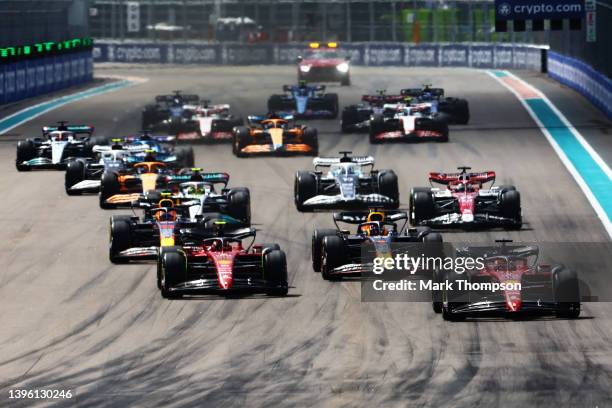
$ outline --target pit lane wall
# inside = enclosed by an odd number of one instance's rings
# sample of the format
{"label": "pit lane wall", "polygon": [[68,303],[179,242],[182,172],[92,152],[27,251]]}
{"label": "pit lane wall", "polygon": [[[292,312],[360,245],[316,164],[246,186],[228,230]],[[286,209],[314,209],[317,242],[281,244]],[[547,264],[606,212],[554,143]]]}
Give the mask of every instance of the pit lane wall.
{"label": "pit lane wall", "polygon": [[584,62],[574,58],[564,56],[555,52],[549,51],[548,56],[548,73],[550,77],[574,89],[591,101],[596,106],[606,114],[608,118],[612,119],[612,80],[603,75]]}
{"label": "pit lane wall", "polygon": [[0,64],[0,105],[51,92],[93,80],[93,59],[91,50],[62,55],[57,55]]}
{"label": "pit lane wall", "polygon": [[[355,65],[376,66],[468,67],[479,68],[524,69],[542,70],[542,54],[547,51],[542,47],[519,44],[470,43],[454,44],[443,43],[419,45],[400,43],[341,43],[341,50],[351,57],[351,63]],[[123,42],[96,40],[93,51],[95,62],[151,63],[252,65],[271,64],[294,64],[297,56],[301,55],[306,47],[304,43],[286,44],[200,43],[169,43]]]}

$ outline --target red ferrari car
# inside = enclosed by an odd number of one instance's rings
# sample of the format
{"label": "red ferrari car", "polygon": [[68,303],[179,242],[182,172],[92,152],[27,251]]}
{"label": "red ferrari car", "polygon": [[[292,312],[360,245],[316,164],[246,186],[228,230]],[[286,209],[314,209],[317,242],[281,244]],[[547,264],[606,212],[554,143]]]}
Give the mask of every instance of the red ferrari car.
{"label": "red ferrari car", "polygon": [[297,60],[298,64],[297,70],[298,76],[298,80],[305,80],[309,82],[339,82],[344,86],[350,85],[350,57],[341,55],[337,48],[337,43],[330,42],[325,45],[318,43],[310,43],[309,48],[303,56],[299,56]]}
{"label": "red ferrari car", "polygon": [[[162,247],[158,262],[158,285],[164,298],[179,298],[186,294],[202,294],[209,293],[226,294],[238,292],[259,293],[275,296],[285,296],[288,291],[286,256],[277,244],[267,244],[253,245],[255,238],[255,229],[247,228],[227,233],[221,230],[212,234],[208,231],[188,230],[182,232],[181,237],[182,247]],[[243,240],[252,239],[248,245],[243,245]],[[221,228],[223,222],[218,222]]]}

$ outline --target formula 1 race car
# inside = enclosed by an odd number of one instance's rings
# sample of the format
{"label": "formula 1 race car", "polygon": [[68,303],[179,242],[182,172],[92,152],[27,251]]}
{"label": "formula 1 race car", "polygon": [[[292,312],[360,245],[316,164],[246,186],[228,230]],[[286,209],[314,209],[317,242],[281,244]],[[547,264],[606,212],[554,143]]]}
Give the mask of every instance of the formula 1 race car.
{"label": "formula 1 race car", "polygon": [[432,88],[430,84],[426,84],[421,88],[406,88],[401,90],[401,96],[413,98],[412,104],[426,106],[440,118],[450,124],[467,124],[470,118],[469,105],[467,100],[458,98],[448,97],[444,97],[444,89],[440,88]]}
{"label": "formula 1 race car", "polygon": [[446,121],[437,117],[426,107],[407,105],[403,103],[385,104],[382,112],[373,114],[369,122],[369,138],[371,143],[380,143],[384,141],[427,141],[431,140],[439,142],[448,142],[449,130]]}
{"label": "formula 1 race car", "polygon": [[18,171],[28,171],[32,169],[57,169],[61,170],[65,169],[68,162],[76,157],[89,157],[93,156],[92,149],[95,144],[105,144],[105,138],[92,138],[91,136],[94,130],[93,126],[77,125],[66,125],[66,122],[60,121],[57,126],[46,126],[42,128],[43,138],[30,138],[18,142],[16,158],[16,167]]}
{"label": "formula 1 race car", "polygon": [[123,171],[108,171],[103,173],[101,178],[99,200],[99,204],[101,208],[106,209],[121,207],[129,207],[143,195],[145,195],[154,190],[166,188],[169,181],[173,180],[176,171],[168,167],[165,163],[154,161],[145,161],[137,163]]}
{"label": "formula 1 race car", "polygon": [[[145,130],[134,136],[129,136],[114,143],[122,145],[125,149],[134,151],[127,158],[128,163],[133,164],[143,161],[153,153],[157,161],[164,162],[170,166],[183,167],[194,167],[194,155],[193,148],[189,146],[176,147],[176,137],[169,135],[151,135],[149,131]],[[146,149],[142,149],[143,145]]]}
{"label": "formula 1 race car", "polygon": [[[510,229],[520,229],[522,225],[520,194],[513,185],[493,186],[496,176],[494,171],[478,172],[468,172],[471,167],[459,167],[460,172],[454,173],[441,173],[433,172],[429,174],[430,183],[445,185],[445,189],[426,187],[412,188],[410,196],[410,220],[412,225],[427,225],[432,227],[469,226],[489,227],[494,226],[504,227]],[[484,183],[491,183],[488,189],[483,188]]]}
{"label": "formula 1 race car", "polygon": [[78,195],[84,193],[95,193],[99,192],[102,174],[106,171],[125,171],[130,165],[128,157],[133,154],[143,152],[148,149],[148,146],[133,146],[128,148],[118,143],[121,139],[112,139],[112,146],[101,146],[97,145],[92,148],[92,152],[98,156],[98,160],[87,158],[79,158],[68,162],[65,175],[65,190],[68,195]]}
{"label": "formula 1 race car", "polygon": [[362,103],[353,105],[345,106],[342,112],[341,119],[341,130],[343,133],[356,132],[365,132],[369,131],[369,125],[372,114],[383,114],[384,105],[399,103],[404,101],[405,97],[399,94],[395,95],[387,94],[385,90],[378,90],[376,94],[362,95]]}
{"label": "formula 1 race car", "polygon": [[233,153],[238,157],[244,157],[256,155],[277,155],[281,156],[292,155],[318,155],[318,137],[316,129],[302,125],[296,125],[290,116],[279,117],[275,115],[270,115],[266,118],[262,116],[249,116],[249,127],[238,127],[234,129],[233,142]]}
{"label": "formula 1 race car", "polygon": [[338,51],[338,44],[334,42],[330,42],[323,44],[316,42],[309,43],[309,48],[305,51],[304,55],[297,58],[298,66],[297,68],[298,80],[325,82],[339,82],[344,86],[350,85],[350,58],[348,55],[344,56]]}
{"label": "formula 1 race car", "polygon": [[[186,294],[204,294],[208,293],[227,294],[239,292],[254,293],[263,293],[274,296],[285,296],[288,292],[288,286],[286,256],[277,244],[266,244],[254,245],[256,234],[255,230],[250,228],[233,231],[225,231],[223,222],[218,222],[220,228],[213,237],[207,232],[201,232],[185,230],[182,234],[183,246],[163,247],[158,258],[158,285],[164,298],[179,298]],[[242,242],[249,239],[252,241],[245,246]]]}
{"label": "formula 1 race car", "polygon": [[[374,256],[390,257],[394,250],[392,244],[421,242],[442,244],[442,238],[440,234],[432,232],[430,228],[426,227],[406,229],[408,215],[404,212],[371,210],[370,212],[343,212],[334,214],[334,222],[337,229],[315,229],[312,238],[312,264],[314,272],[321,272],[323,279],[328,280],[340,279],[344,276],[352,276],[372,272],[372,264],[362,257],[363,244],[372,244]],[[357,225],[356,232],[352,234],[338,226],[338,222]],[[397,221],[403,221],[403,225],[398,228]]]}
{"label": "formula 1 race car", "polygon": [[268,101],[268,110],[279,115],[292,115],[296,118],[336,118],[339,110],[338,94],[334,93],[324,93],[325,89],[325,85],[308,86],[305,81],[301,81],[296,85],[284,85],[283,90],[286,94],[278,95],[271,95]]}
{"label": "formula 1 race car", "polygon": [[[363,157],[351,156],[351,152],[341,151],[342,158],[326,158],[318,157],[313,160],[315,171],[298,171],[295,176],[294,193],[294,198],[297,210],[303,212],[330,209],[361,209],[375,206],[381,208],[394,209],[399,207],[399,193],[397,176],[393,170],[373,170],[374,160],[371,156]],[[320,171],[321,167],[329,168],[326,174]]]}
{"label": "formula 1 race car", "polygon": [[147,105],[142,112],[142,129],[158,132],[162,132],[175,135],[184,130],[191,130],[193,126],[191,119],[193,115],[193,111],[187,108],[187,105],[195,105],[199,103],[200,98],[196,95],[183,94],[181,91],[177,90],[170,95],[159,95],[155,97],[155,104]]}
{"label": "formula 1 race car", "polygon": [[183,130],[177,133],[177,140],[181,141],[204,142],[213,142],[226,141],[231,142],[233,128],[237,126],[242,126],[244,123],[243,118],[230,114],[230,104],[220,104],[212,105],[207,101],[202,101],[200,105],[196,106],[187,106],[185,107],[194,114]]}
{"label": "formula 1 race car", "polygon": [[[109,255],[111,262],[116,263],[121,263],[133,260],[157,259],[159,247],[179,245],[181,241],[180,234],[181,229],[187,228],[212,231],[215,223],[221,221],[231,228],[242,228],[250,226],[250,207],[248,199],[240,201],[240,195],[244,189],[236,188],[226,193],[224,202],[220,202],[219,197],[204,197],[195,195],[187,197],[176,196],[169,192],[144,196],[134,205],[144,210],[142,218],[120,215],[111,217]],[[183,189],[193,189],[196,182],[182,183]],[[246,217],[241,219],[236,217]]]}
{"label": "formula 1 race car", "polygon": [[[512,240],[498,240],[494,246],[471,246],[456,249],[457,256],[466,258],[481,259],[482,265],[460,274],[453,271],[434,271],[433,280],[441,290],[432,290],[432,304],[434,312],[441,313],[445,320],[456,321],[470,317],[498,315],[513,317],[528,315],[555,315],[561,318],[578,318],[581,310],[579,281],[576,272],[560,264],[555,265],[539,263],[539,248],[533,245],[511,244]],[[493,288],[493,284],[498,284],[498,289]]]}

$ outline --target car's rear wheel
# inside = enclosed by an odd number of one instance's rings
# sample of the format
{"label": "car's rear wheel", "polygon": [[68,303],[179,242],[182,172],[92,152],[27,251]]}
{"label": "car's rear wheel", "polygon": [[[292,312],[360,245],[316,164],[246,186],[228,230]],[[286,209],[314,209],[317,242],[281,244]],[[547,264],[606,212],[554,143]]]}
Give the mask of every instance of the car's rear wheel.
{"label": "car's rear wheel", "polygon": [[115,195],[120,193],[120,185],[117,174],[112,172],[105,172],[102,176],[101,181],[99,197],[99,202],[100,208],[105,209],[110,209],[115,208],[115,205],[106,202],[106,200]]}
{"label": "car's rear wheel", "polygon": [[433,196],[430,189],[413,189],[411,192],[409,207],[410,212],[409,216],[411,225],[415,226],[420,224],[420,223],[433,217],[435,213],[435,210]]}
{"label": "car's rear wheel", "polygon": [[397,176],[393,170],[381,170],[378,175],[378,186],[379,194],[391,198],[393,201],[389,207],[395,209],[399,207],[399,193],[398,180]]}
{"label": "car's rear wheel", "polygon": [[369,139],[371,144],[381,143],[382,141],[381,139],[377,139],[376,136],[385,131],[385,124],[383,115],[379,114],[373,114],[370,120],[369,131]]}
{"label": "car's rear wheel", "polygon": [[248,128],[244,126],[240,126],[235,128],[233,133],[232,148],[234,154],[238,157],[244,157],[247,155],[241,151],[245,148],[245,147],[249,145],[251,137],[250,132]]}
{"label": "car's rear wheel", "polygon": [[324,101],[326,109],[329,109],[332,113],[332,118],[337,118],[339,110],[339,105],[338,94],[334,93],[328,93],[323,96]]}
{"label": "car's rear wheel", "polygon": [[65,176],[65,190],[68,195],[80,195],[82,191],[78,190],[70,190],[70,188],[85,179],[85,163],[81,160],[72,160],[67,165]]}
{"label": "car's rear wheel", "polygon": [[264,254],[264,278],[271,287],[266,291],[267,295],[274,296],[286,296],[288,292],[288,281],[286,257],[285,253],[282,250],[274,249]]}
{"label": "car's rear wheel", "polygon": [[246,226],[250,225],[251,221],[250,192],[248,188],[242,187],[232,189],[228,194],[228,211],[231,216],[235,218],[244,222]]}
{"label": "car's rear wheel", "polygon": [[305,201],[315,196],[317,192],[317,181],[315,175],[310,172],[306,171],[300,171],[295,175],[294,192],[294,199],[297,209],[301,212],[305,212],[309,209],[303,205]]}
{"label": "car's rear wheel", "polygon": [[513,224],[508,228],[515,229],[520,229],[522,226],[522,217],[520,199],[520,193],[515,190],[508,190],[501,193],[500,198],[500,207],[502,215],[506,218],[513,220]]}
{"label": "car's rear wheel", "polygon": [[556,313],[557,317],[563,318],[574,319],[579,317],[581,310],[579,283],[576,272],[563,267],[558,267],[558,269],[554,270],[552,275],[554,296],[555,302],[558,308]]}
{"label": "car's rear wheel", "polygon": [[318,134],[316,128],[306,127],[304,130],[302,138],[304,143],[308,145],[312,148],[310,155],[314,156],[318,156],[318,147],[319,149],[318,140]]}

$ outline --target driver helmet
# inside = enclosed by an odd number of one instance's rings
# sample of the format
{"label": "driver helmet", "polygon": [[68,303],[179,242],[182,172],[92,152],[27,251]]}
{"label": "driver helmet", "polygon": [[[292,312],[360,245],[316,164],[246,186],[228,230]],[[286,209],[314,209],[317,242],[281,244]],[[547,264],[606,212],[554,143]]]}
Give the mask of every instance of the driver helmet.
{"label": "driver helmet", "polygon": [[308,83],[304,80],[299,80],[298,83],[298,87],[301,88],[306,88],[307,84]]}

